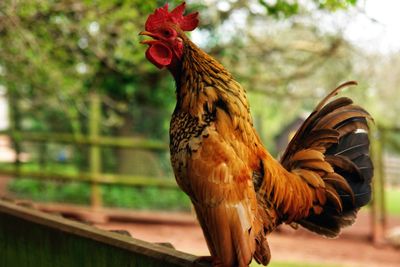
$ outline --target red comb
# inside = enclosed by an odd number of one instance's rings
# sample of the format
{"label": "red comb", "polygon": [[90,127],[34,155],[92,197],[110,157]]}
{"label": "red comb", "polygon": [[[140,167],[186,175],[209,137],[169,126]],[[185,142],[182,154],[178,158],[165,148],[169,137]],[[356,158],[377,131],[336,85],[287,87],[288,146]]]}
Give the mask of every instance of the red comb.
{"label": "red comb", "polygon": [[177,25],[184,31],[192,31],[197,27],[199,22],[198,17],[198,12],[192,13],[185,16],[183,15],[185,10],[185,1],[170,12],[168,10],[168,3],[164,5],[164,7],[157,8],[154,13],[149,16],[146,22],[145,27],[146,31],[150,31],[151,32],[158,28],[162,24],[166,22],[171,22]]}

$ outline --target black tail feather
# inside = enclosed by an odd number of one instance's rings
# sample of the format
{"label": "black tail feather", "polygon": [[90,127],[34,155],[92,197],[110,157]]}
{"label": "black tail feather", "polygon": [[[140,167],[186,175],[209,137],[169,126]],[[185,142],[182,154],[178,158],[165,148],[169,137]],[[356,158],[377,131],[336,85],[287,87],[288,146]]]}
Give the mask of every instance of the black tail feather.
{"label": "black tail feather", "polygon": [[372,191],[371,186],[371,182],[373,174],[373,166],[369,154],[369,141],[368,134],[364,132],[357,133],[357,131],[346,135],[341,138],[338,143],[334,145],[327,150],[325,155],[340,156],[344,157],[353,163],[357,168],[357,173],[350,172],[337,166],[333,165],[335,171],[346,179],[354,194],[354,204],[350,199],[348,194],[344,193],[338,188],[339,195],[342,199],[344,208],[344,212],[359,208],[367,204],[370,200]]}
{"label": "black tail feather", "polygon": [[[341,183],[329,176],[321,176],[327,187],[333,187],[343,206],[338,209],[337,203],[327,201],[324,205],[321,213],[310,212],[309,216],[297,222],[304,227],[316,233],[330,237],[334,237],[338,235],[342,227],[350,225],[354,222],[358,209],[369,202],[371,198],[371,184],[373,173],[373,166],[369,152],[368,120],[373,120],[363,108],[353,104],[351,99],[344,97],[338,98],[329,102],[330,98],[337,94],[339,90],[347,85],[351,85],[356,83],[348,82],[338,87],[325,98],[321,102],[302,125],[290,143],[281,160],[282,165],[290,170],[292,157],[299,151],[307,149],[314,149],[325,154],[325,159],[333,168]],[[348,192],[350,187],[352,192]]]}

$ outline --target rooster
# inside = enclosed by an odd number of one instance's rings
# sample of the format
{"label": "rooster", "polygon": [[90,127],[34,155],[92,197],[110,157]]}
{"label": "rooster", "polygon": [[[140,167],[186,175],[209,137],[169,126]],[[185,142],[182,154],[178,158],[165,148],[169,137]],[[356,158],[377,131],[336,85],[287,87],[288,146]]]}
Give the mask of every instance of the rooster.
{"label": "rooster", "polygon": [[146,53],[147,59],[160,69],[167,68],[175,79],[177,101],[170,125],[170,148],[171,160],[177,184],[191,199],[211,255],[203,258],[211,261],[213,266],[248,266],[253,259],[266,266],[270,260],[270,251],[266,237],[280,224],[300,225],[313,232],[328,237],[337,237],[341,228],[352,224],[360,207],[366,205],[371,197],[371,183],[373,168],[369,155],[368,122],[373,119],[364,109],[356,105],[347,97],[333,98],[342,88],[357,84],[353,81],[342,84],[323,99],[304,122],[289,144],[280,161],[274,159],[263,145],[254,127],[245,90],[219,62],[196,46],[184,33],[198,27],[198,12],[184,15],[186,3],[182,3],[170,12],[167,5],[156,9],[147,19],[144,30],[139,34],[152,37],[140,42],[148,46]]}

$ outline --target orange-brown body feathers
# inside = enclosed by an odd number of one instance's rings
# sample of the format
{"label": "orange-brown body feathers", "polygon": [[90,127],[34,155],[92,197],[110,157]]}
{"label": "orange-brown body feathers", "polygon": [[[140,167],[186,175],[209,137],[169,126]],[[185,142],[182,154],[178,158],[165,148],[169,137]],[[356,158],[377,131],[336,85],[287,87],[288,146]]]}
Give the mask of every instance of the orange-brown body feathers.
{"label": "orange-brown body feathers", "polygon": [[[353,104],[351,100],[344,97],[330,100],[341,88],[354,82],[346,83],[336,89],[321,102],[301,127],[289,145],[280,162],[274,159],[264,147],[253,126],[246,92],[225,68],[190,41],[179,26],[180,21],[197,26],[197,17],[192,14],[183,17],[184,3],[169,13],[167,6],[157,10],[145,25],[151,24],[152,31],[141,32],[156,39],[142,42],[149,45],[147,56],[158,67],[167,67],[174,76],[176,83],[177,104],[172,117],[170,131],[170,144],[171,160],[177,182],[182,190],[188,194],[194,206],[215,266],[248,266],[253,258],[266,266],[271,258],[266,236],[280,224],[296,222],[310,230],[329,237],[337,236],[341,227],[352,224],[359,208],[369,201],[371,193],[372,164],[369,157],[368,125],[367,120],[371,117],[365,110]],[[165,33],[166,29],[174,31],[170,39]]]}

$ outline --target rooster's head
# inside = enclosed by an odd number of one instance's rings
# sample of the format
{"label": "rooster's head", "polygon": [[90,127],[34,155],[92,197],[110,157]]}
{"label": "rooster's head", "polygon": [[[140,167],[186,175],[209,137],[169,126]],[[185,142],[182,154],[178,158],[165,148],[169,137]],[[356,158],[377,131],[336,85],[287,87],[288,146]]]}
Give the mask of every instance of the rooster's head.
{"label": "rooster's head", "polygon": [[175,62],[179,61],[183,55],[184,43],[183,45],[184,35],[184,31],[191,31],[195,29],[199,23],[198,18],[198,13],[192,13],[185,16],[183,15],[185,10],[185,1],[170,12],[168,10],[168,4],[155,10],[155,12],[148,17],[145,26],[145,31],[140,32],[140,35],[146,35],[152,37],[152,40],[145,40],[140,43],[145,44],[149,46],[146,52],[147,59],[159,68],[168,67]]}

